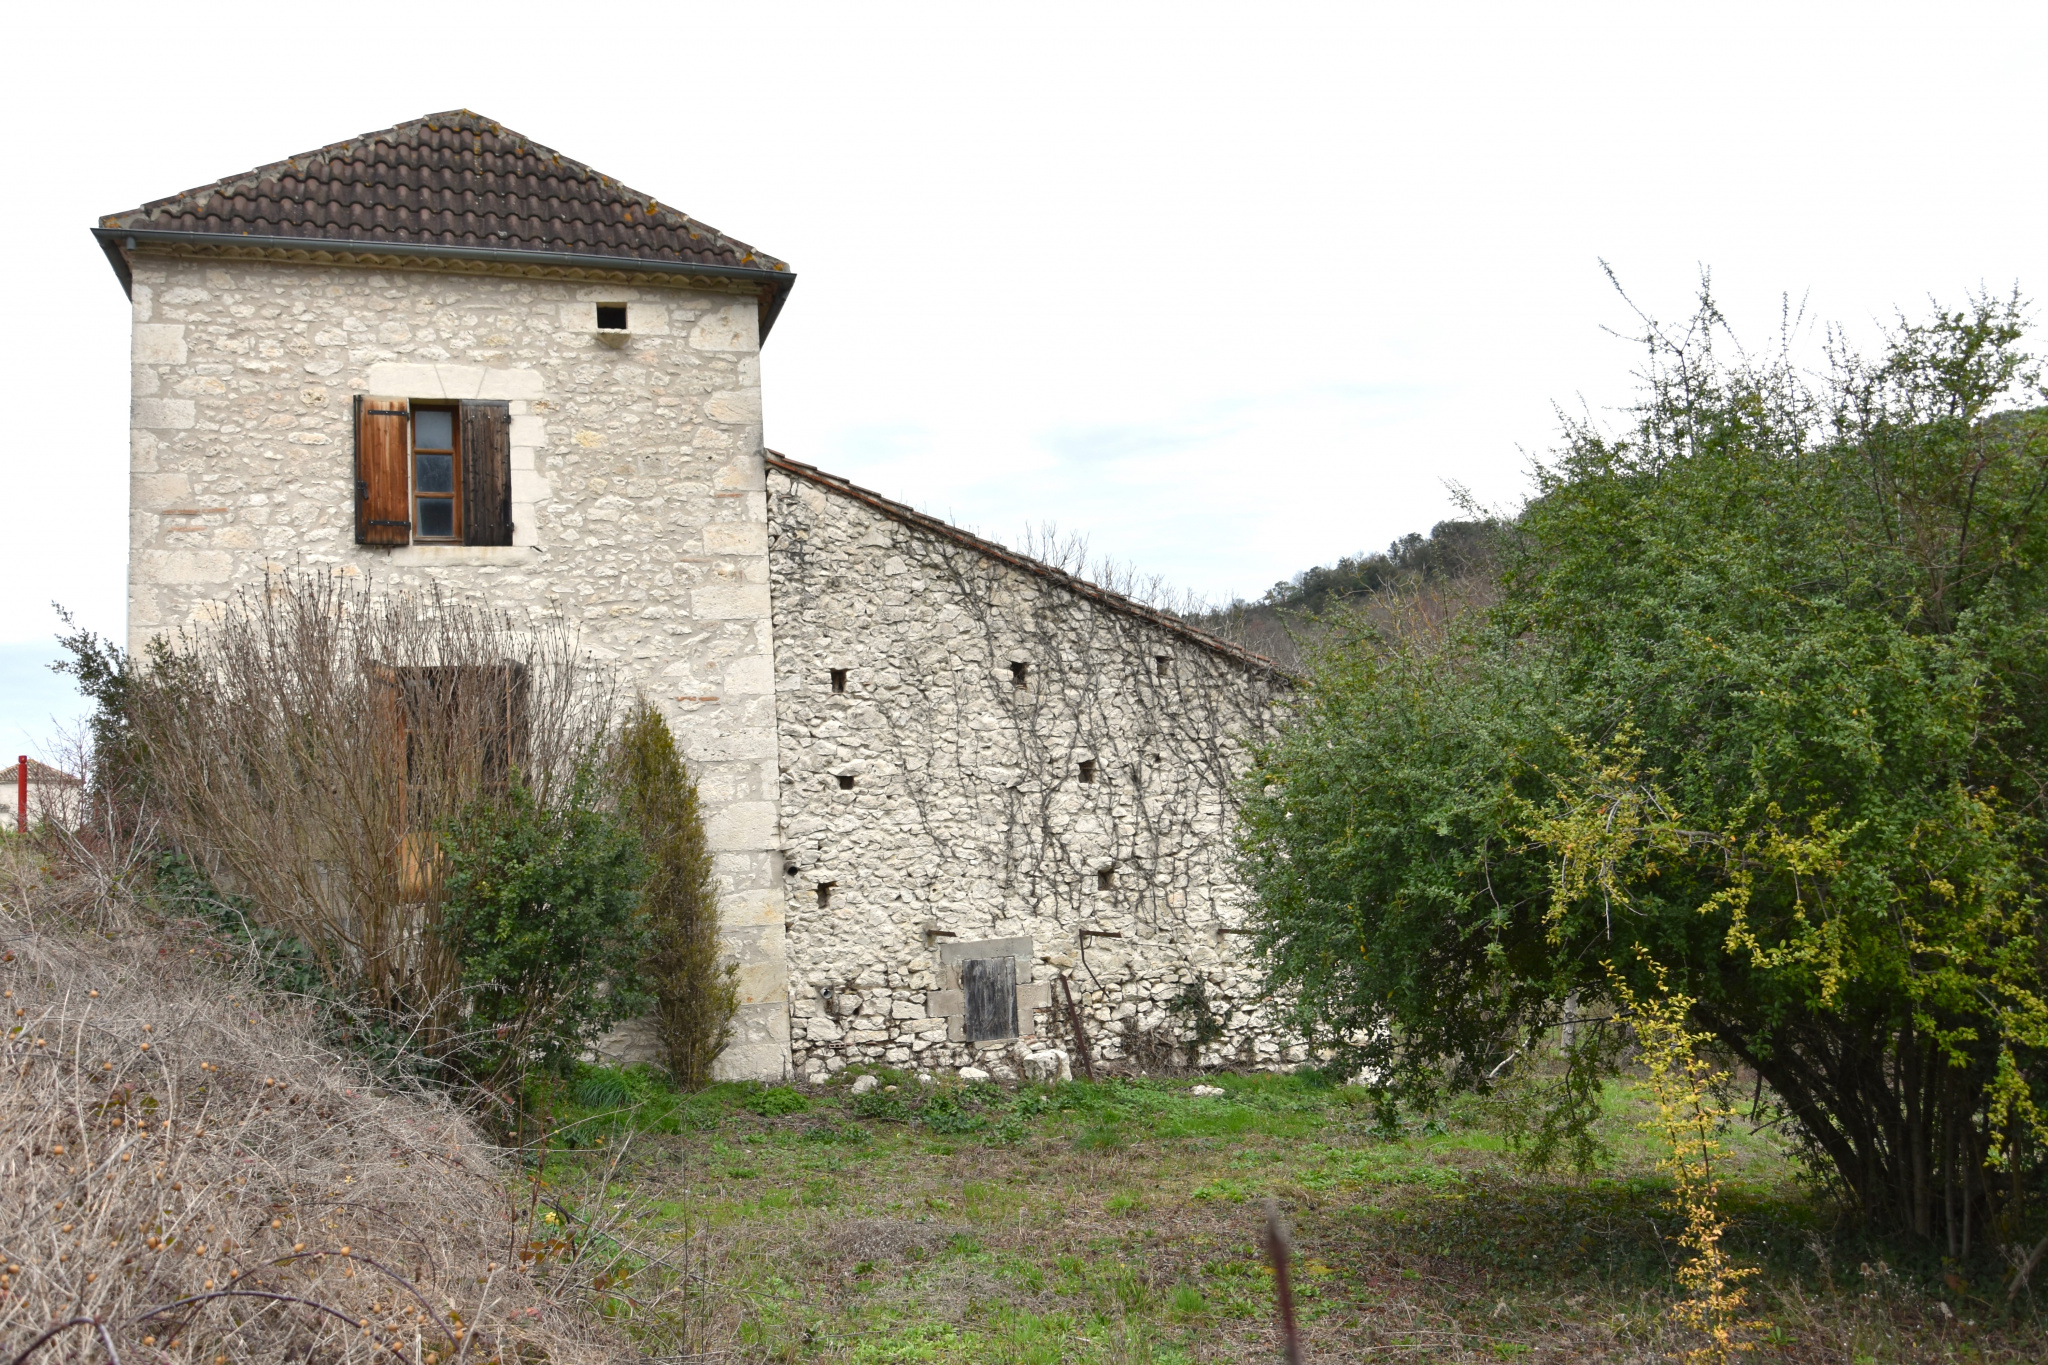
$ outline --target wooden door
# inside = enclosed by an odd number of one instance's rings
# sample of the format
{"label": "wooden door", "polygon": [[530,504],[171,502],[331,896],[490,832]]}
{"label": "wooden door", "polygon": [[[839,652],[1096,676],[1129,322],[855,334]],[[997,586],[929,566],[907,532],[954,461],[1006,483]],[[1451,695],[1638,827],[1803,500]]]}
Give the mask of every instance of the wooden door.
{"label": "wooden door", "polygon": [[998,1040],[1018,1037],[1014,957],[963,960],[960,964],[960,979],[965,1002],[965,1035],[968,1041]]}

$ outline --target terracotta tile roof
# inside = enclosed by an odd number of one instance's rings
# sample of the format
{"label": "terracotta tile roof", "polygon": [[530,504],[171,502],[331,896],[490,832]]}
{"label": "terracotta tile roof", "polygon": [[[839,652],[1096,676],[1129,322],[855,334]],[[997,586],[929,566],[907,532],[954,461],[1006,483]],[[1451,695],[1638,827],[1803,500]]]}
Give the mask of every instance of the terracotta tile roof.
{"label": "terracotta tile roof", "polygon": [[[29,779],[32,784],[78,784],[81,779],[31,757],[29,761]],[[6,794],[12,794],[19,779],[19,762],[8,764],[4,769],[0,769],[0,787],[4,787]]]}
{"label": "terracotta tile roof", "polygon": [[976,551],[1058,585],[1109,608],[1143,620],[1208,649],[1274,675],[1282,684],[1293,684],[1297,677],[1276,661],[1191,624],[1184,619],[1015,551],[821,470],[770,450],[765,452],[766,465],[868,506],[884,515]]}
{"label": "terracotta tile roof", "polygon": [[472,111],[458,110],[413,119],[102,218],[97,234],[110,249],[126,233],[157,240],[253,239],[263,242],[347,243],[390,248],[414,247],[438,255],[576,259],[644,263],[674,274],[698,267],[715,274],[760,277],[782,294],[793,279],[787,264]]}

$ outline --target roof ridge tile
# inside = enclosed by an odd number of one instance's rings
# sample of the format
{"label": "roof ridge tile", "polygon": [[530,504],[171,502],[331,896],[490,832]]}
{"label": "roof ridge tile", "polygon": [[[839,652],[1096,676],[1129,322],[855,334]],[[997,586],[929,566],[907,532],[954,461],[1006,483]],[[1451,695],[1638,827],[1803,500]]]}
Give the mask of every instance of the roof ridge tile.
{"label": "roof ridge tile", "polygon": [[[504,206],[509,232],[494,243],[496,250],[564,252],[563,241],[573,239],[578,253],[658,262],[758,269],[788,275],[787,264],[497,122],[465,109],[435,113],[277,160],[101,219],[102,230],[128,228],[216,235],[303,237],[310,240],[429,244],[446,231],[420,220],[454,209]],[[526,198],[545,201],[523,215],[514,206]],[[571,235],[549,229],[563,220],[579,225]]]}

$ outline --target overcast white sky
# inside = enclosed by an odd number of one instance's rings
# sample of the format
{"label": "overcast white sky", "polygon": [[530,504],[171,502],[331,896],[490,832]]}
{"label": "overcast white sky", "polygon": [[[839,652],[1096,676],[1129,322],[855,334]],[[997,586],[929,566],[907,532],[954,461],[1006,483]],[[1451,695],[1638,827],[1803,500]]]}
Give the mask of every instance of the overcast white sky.
{"label": "overcast white sky", "polygon": [[1527,458],[1554,438],[1554,405],[1607,409],[1626,398],[1634,351],[1602,330],[1632,323],[1598,269],[1603,258],[1652,312],[1681,314],[1704,266],[1742,328],[1768,335],[1784,295],[1867,336],[1898,307],[2048,282],[2048,176],[2042,175],[2048,6],[1975,4],[1138,5],[652,5],[76,6],[13,22],[0,98],[12,136],[0,232],[16,272],[0,342],[16,387],[0,467],[7,591],[0,595],[0,752],[40,747],[77,704],[47,677],[55,598],[103,633],[123,631],[127,306],[88,230],[97,216],[431,111],[470,107],[791,262],[800,280],[763,356],[768,443],[782,451],[1003,539],[1052,520],[1104,552],[1215,598],[1243,593],[1449,516],[1448,482],[1504,507],[1524,493]]}

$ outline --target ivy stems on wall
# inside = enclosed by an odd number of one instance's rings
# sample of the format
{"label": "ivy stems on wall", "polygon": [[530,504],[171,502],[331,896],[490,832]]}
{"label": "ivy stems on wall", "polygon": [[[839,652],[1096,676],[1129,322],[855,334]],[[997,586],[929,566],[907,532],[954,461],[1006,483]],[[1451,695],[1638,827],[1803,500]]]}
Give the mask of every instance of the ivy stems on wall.
{"label": "ivy stems on wall", "polygon": [[[1256,978],[1218,929],[1237,927],[1245,899],[1230,865],[1230,835],[1249,744],[1267,734],[1288,675],[1142,601],[1146,586],[1105,565],[1087,583],[1080,544],[1036,535],[1022,557],[901,508],[897,512],[796,481],[771,493],[780,693],[825,692],[830,668],[846,668],[863,722],[784,721],[785,819],[801,826],[805,807],[831,797],[824,770],[862,762],[893,814],[889,868],[877,865],[880,848],[843,835],[818,834],[814,855],[840,886],[916,902],[920,914],[955,917],[961,935],[1032,933],[1039,954],[1072,971],[1096,1012],[1142,1013],[1144,1026],[1193,1044],[1197,1032],[1171,1022],[1167,1002],[1200,977],[1239,1047],[1250,1047]],[[1088,939],[1084,928],[1122,936]]]}

